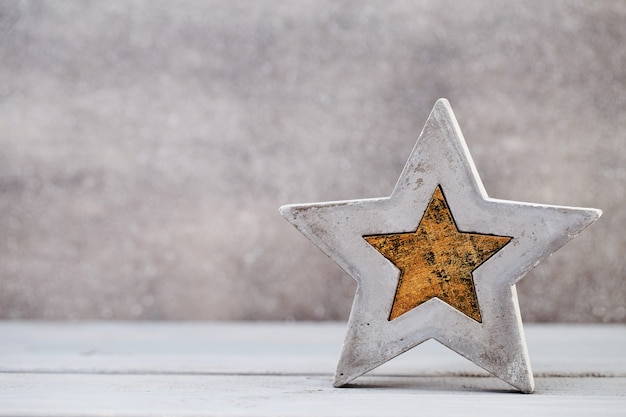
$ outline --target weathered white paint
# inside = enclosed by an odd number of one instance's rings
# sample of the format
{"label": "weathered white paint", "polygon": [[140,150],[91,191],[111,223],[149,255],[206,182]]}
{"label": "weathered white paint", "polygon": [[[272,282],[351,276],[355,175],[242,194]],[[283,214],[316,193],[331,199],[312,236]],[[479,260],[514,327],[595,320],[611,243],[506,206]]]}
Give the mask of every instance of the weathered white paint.
{"label": "weathered white paint", "polygon": [[345,327],[342,323],[92,323],[2,322],[0,326],[0,415],[21,416],[187,415],[312,416],[438,415],[497,416],[546,415],[591,416],[624,416],[626,412],[626,325],[527,325],[526,332],[530,352],[533,356],[537,387],[534,395],[518,395],[509,386],[432,340],[355,381],[353,388],[332,388],[332,377]]}

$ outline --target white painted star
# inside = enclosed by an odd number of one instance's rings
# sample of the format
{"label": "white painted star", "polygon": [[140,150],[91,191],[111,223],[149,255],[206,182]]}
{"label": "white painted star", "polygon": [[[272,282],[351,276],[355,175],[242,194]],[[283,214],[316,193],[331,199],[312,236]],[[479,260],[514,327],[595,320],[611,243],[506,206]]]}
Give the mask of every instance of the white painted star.
{"label": "white painted star", "polygon": [[[335,387],[344,386],[354,379],[428,339],[435,339],[523,392],[534,392],[534,382],[523,332],[515,285],[527,272],[600,217],[601,210],[543,205],[493,199],[487,196],[448,101],[441,98],[435,105],[400,177],[390,197],[382,198],[282,206],[280,210],[283,216],[357,281],[358,286],[349,320],[347,333],[334,381]],[[389,318],[402,272],[366,240],[367,236],[415,232],[438,185],[442,191],[459,232],[512,237],[511,241],[472,272],[481,321],[473,319],[438,297],[431,298],[395,318]]]}

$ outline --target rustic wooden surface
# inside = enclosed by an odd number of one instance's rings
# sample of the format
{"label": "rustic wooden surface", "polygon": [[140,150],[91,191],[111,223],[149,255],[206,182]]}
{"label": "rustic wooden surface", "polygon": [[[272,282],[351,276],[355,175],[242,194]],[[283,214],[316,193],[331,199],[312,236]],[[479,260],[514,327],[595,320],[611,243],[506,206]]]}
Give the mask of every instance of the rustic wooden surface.
{"label": "rustic wooden surface", "polygon": [[520,416],[525,415],[626,416],[626,325],[529,325],[526,332],[537,385],[537,393],[530,395],[517,394],[506,384],[435,342],[429,341],[355,381],[350,388],[332,388],[332,377],[343,339],[345,323],[153,323],[85,322],[71,323],[30,322],[1,322],[0,327],[0,415],[13,416],[207,415],[248,416],[396,416],[409,415]]}
{"label": "rustic wooden surface", "polygon": [[364,238],[400,270],[400,277],[389,319],[392,320],[433,298],[439,298],[478,322],[482,322],[480,310],[473,279],[473,271],[508,243],[513,238],[458,231],[457,227],[440,185],[436,189],[416,231],[407,233],[396,233],[368,236]]}

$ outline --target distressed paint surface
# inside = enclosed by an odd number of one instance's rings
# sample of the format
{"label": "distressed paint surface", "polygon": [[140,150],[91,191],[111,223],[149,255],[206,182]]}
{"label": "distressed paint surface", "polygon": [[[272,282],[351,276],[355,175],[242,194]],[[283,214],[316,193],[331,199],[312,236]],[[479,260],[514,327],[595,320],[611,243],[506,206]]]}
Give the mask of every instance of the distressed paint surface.
{"label": "distressed paint surface", "polygon": [[440,185],[438,185],[415,232],[365,236],[364,238],[400,270],[400,276],[389,319],[392,320],[433,298],[439,298],[478,322],[482,322],[479,305],[473,279],[472,272],[508,243],[511,237],[462,232],[457,227]]}
{"label": "distressed paint surface", "polygon": [[610,416],[623,417],[626,409],[626,364],[623,353],[626,342],[626,326],[590,325],[529,325],[526,332],[537,366],[538,396],[515,395],[508,386],[435,341],[426,342],[413,351],[356,381],[349,390],[333,390],[329,383],[336,359],[336,346],[341,342],[345,329],[345,323],[227,322],[73,322],[1,321],[0,328],[4,343],[0,344],[0,416],[214,416],[299,417],[314,416],[371,417],[387,415],[397,417],[421,415],[478,417],[497,416],[515,417],[544,416],[565,415],[569,417]]}

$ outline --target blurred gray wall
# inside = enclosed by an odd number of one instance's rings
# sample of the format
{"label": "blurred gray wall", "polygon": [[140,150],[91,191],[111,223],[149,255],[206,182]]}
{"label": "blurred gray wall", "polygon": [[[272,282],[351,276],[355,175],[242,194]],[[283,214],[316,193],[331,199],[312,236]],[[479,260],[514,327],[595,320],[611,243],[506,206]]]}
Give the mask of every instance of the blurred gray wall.
{"label": "blurred gray wall", "polygon": [[0,318],[206,319],[346,319],[355,288],[352,280],[277,214],[280,204],[388,196],[437,97],[449,98],[491,197],[552,204],[603,208],[603,218],[526,277],[518,286],[523,317],[529,321],[626,322],[626,209],[626,3],[622,0],[587,2],[401,1],[351,2],[321,1],[0,1]]}

